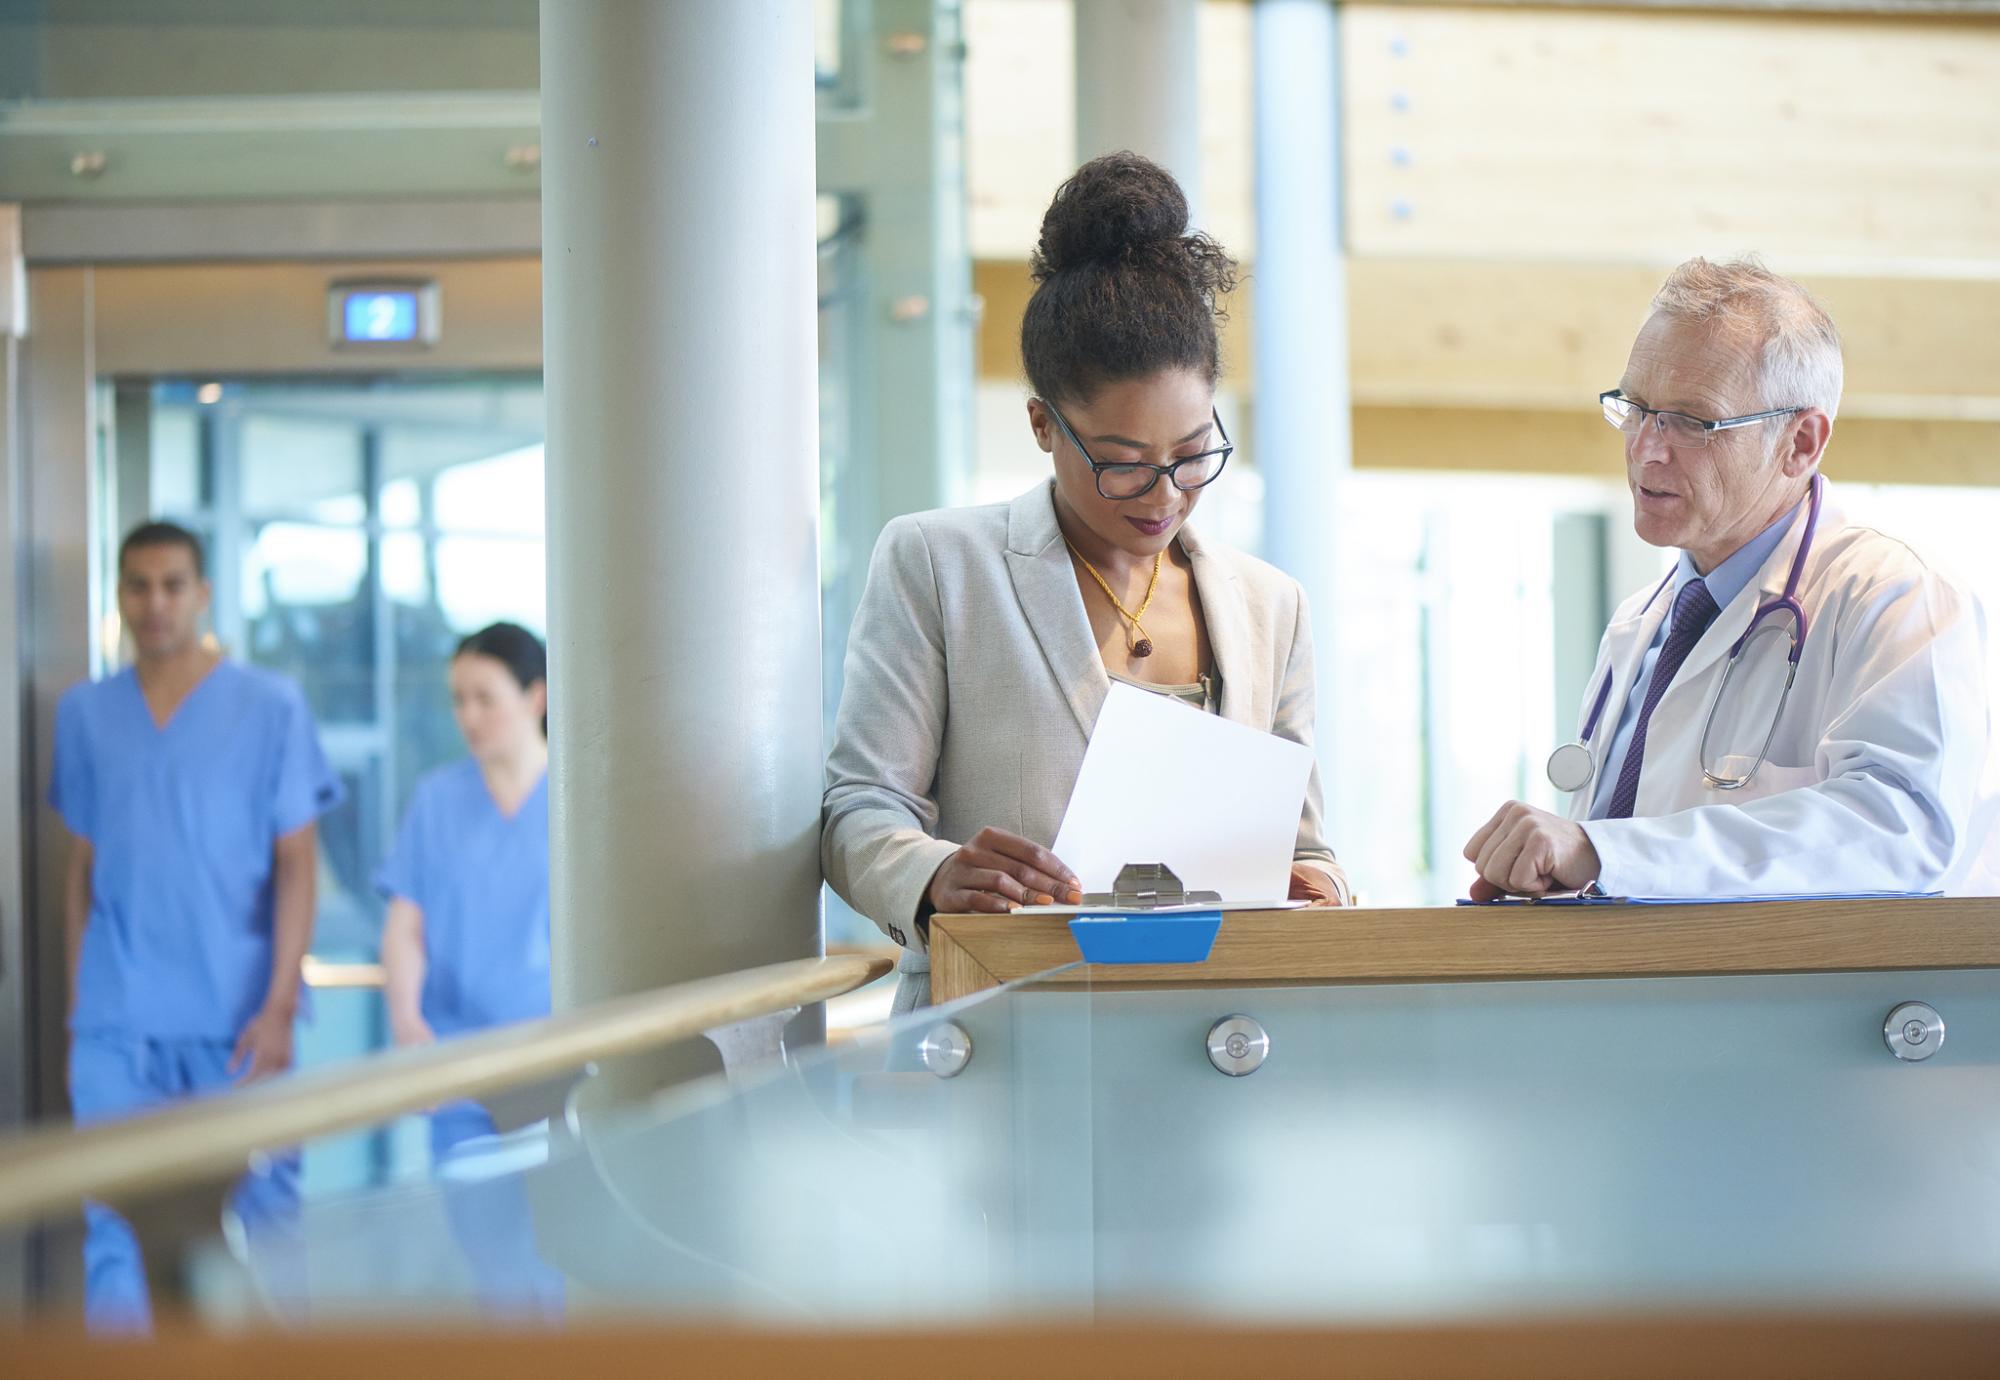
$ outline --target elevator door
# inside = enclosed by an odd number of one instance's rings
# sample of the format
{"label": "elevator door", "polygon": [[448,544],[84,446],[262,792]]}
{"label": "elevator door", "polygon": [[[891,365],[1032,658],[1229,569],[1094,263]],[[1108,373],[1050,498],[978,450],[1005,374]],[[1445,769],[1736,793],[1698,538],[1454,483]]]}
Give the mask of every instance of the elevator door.
{"label": "elevator door", "polygon": [[[209,633],[227,654],[292,676],[303,688],[347,800],[321,823],[313,1021],[299,1032],[301,1064],[328,1063],[380,1046],[388,1038],[373,963],[383,908],[372,884],[418,776],[464,752],[451,715],[444,669],[463,635],[502,618],[544,633],[545,589],[539,267],[532,258],[385,262],[248,262],[53,266],[29,270],[32,319],[23,379],[31,471],[22,533],[31,553],[31,633],[23,659],[32,802],[48,789],[55,703],[72,684],[116,672],[131,656],[116,614],[116,552],[123,534],[149,517],[180,521],[204,538],[214,591]],[[62,830],[39,806],[24,812],[24,851],[33,862],[22,968],[0,973],[0,996],[23,1007],[20,1070],[32,1116],[63,1112]],[[857,266],[858,212],[834,196],[822,200],[820,314],[823,522],[840,523],[871,476],[854,465],[858,358],[867,354]],[[356,277],[435,283],[444,329],[426,348],[359,349],[329,337],[328,291]],[[867,547],[858,540],[825,542],[827,619],[843,633]],[[407,1156],[381,1141],[307,1173],[325,1187],[377,1180]],[[872,926],[845,915],[835,938],[873,936]]]}
{"label": "elevator door", "polygon": [[[111,382],[102,492],[116,494],[117,509],[178,522],[199,533],[209,551],[213,637],[227,654],[296,679],[312,708],[327,755],[346,786],[346,801],[320,823],[321,869],[314,954],[329,962],[373,959],[381,912],[372,884],[417,777],[463,754],[445,690],[445,666],[461,637],[502,619],[544,635],[542,392],[539,377],[524,374],[392,375],[354,377],[123,378]],[[127,661],[112,600],[120,525],[106,522],[97,529],[99,675]]]}

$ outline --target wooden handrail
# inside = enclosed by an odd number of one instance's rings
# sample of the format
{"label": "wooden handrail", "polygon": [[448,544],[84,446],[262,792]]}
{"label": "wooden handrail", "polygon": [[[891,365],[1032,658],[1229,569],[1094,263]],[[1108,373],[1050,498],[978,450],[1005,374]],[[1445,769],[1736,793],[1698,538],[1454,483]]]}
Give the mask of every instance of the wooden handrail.
{"label": "wooden handrail", "polygon": [[589,1062],[669,1044],[712,1029],[840,995],[886,974],[892,965],[879,958],[844,956],[801,960],[684,983],[424,1047],[385,1051],[339,1067],[295,1075],[180,1102],[153,1112],[84,1127],[46,1126],[0,1139],[0,1226],[29,1221],[51,1211],[73,1208],[85,1198],[113,1199],[167,1189],[240,1170],[250,1155],[357,1128],[461,1098],[473,1098],[545,1080]]}
{"label": "wooden handrail", "polygon": [[1113,1317],[1085,1325],[1004,1318],[979,1325],[828,1329],[667,1320],[653,1326],[586,1315],[559,1329],[341,1317],[310,1331],[203,1330],[170,1322],[145,1346],[106,1345],[77,1329],[0,1329],[0,1350],[13,1374],[98,1380],[187,1380],[282,1375],[288,1380],[428,1380],[455,1373],[490,1380],[541,1380],[550,1375],[615,1375],[671,1372],[719,1380],[810,1374],[818,1380],[877,1380],[884,1375],[945,1372],[960,1380],[1150,1380],[1159,1376],[1255,1376],[1262,1380],[1407,1380],[1415,1375],[1431,1380],[1697,1380],[1749,1376],[1786,1380],[1868,1380],[1908,1374],[1928,1380],[1988,1380],[2000,1349],[2000,1314],[1963,1311],[1896,1312],[1880,1307],[1774,1313],[1685,1309],[1599,1317],[1529,1316],[1512,1320],[1396,1320],[1317,1327],[1273,1321],[1260,1329],[1242,1321],[1204,1326],[1183,1317]]}

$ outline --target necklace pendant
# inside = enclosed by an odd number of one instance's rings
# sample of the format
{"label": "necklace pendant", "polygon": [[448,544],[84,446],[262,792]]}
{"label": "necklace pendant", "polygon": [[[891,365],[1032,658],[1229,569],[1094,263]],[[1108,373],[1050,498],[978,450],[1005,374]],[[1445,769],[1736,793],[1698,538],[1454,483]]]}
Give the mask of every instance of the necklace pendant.
{"label": "necklace pendant", "polygon": [[1151,655],[1154,649],[1150,639],[1142,636],[1132,648],[1132,654],[1136,657],[1147,657]]}

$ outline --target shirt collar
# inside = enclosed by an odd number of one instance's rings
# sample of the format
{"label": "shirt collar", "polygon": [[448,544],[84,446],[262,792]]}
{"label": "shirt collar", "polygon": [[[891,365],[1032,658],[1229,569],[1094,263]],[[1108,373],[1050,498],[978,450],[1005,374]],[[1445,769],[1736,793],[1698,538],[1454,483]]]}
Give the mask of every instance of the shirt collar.
{"label": "shirt collar", "polygon": [[1681,550],[1674,580],[1675,595],[1694,579],[1701,578],[1718,609],[1727,608],[1750,583],[1782,541],[1799,511],[1799,505],[1795,505],[1763,531],[1727,558],[1705,577],[1700,576],[1692,557],[1686,550]]}

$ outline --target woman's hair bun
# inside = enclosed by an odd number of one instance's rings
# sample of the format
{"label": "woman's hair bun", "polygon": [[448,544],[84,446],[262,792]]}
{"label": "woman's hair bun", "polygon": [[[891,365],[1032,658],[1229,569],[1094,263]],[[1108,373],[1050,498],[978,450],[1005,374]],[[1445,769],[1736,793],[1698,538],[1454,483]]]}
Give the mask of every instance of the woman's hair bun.
{"label": "woman's hair bun", "polygon": [[1118,152],[1087,162],[1058,189],[1043,219],[1040,240],[1029,265],[1037,286],[1022,316],[1021,347],[1024,369],[1036,394],[1048,401],[1082,401],[1104,382],[1145,376],[1167,369],[1196,369],[1212,387],[1220,373],[1218,325],[1222,299],[1235,288],[1237,267],[1220,244],[1204,233],[1188,233],[1189,201],[1169,171],[1132,152]]}
{"label": "woman's hair bun", "polygon": [[1149,245],[1178,240],[1188,232],[1189,208],[1185,194],[1170,173],[1152,161],[1127,150],[1099,157],[1083,165],[1058,189],[1044,217],[1031,266],[1036,281],[1086,265],[1116,263]]}

